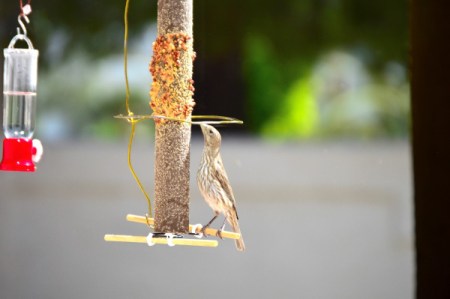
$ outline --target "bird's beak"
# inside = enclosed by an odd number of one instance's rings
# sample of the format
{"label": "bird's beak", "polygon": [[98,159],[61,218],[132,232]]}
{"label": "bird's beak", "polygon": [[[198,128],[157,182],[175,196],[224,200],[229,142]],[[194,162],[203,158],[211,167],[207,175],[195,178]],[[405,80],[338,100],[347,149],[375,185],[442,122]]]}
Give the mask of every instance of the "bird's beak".
{"label": "bird's beak", "polygon": [[205,133],[206,125],[204,124],[200,124],[201,129],[203,134],[205,135]]}

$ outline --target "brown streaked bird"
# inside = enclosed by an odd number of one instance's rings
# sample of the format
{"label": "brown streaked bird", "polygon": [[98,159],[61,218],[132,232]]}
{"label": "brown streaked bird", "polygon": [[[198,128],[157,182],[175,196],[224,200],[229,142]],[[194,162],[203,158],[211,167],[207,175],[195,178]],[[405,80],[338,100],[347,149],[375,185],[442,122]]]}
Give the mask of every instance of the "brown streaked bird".
{"label": "brown streaked bird", "polygon": [[[199,169],[197,173],[197,182],[200,191],[205,200],[215,213],[215,216],[203,227],[203,231],[222,213],[225,217],[222,227],[218,232],[218,236],[221,237],[220,233],[223,229],[225,225],[225,221],[228,221],[234,232],[241,234],[238,220],[238,216],[236,208],[236,203],[231,186],[224,167],[220,153],[221,137],[220,133],[212,126],[205,124],[200,124],[201,129],[204,136],[204,147],[201,161]],[[236,248],[240,251],[245,251],[245,246],[241,235],[240,239],[236,240]]]}

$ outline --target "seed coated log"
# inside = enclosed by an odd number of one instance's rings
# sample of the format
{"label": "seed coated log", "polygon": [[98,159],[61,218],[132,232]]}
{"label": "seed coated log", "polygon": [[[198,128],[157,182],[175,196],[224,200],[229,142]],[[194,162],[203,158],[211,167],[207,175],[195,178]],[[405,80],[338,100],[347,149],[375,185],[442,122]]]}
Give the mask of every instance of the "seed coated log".
{"label": "seed coated log", "polygon": [[[173,121],[165,121],[163,122],[156,122],[155,131],[155,232],[188,233],[189,225],[189,218],[190,148],[191,129],[189,124]],[[174,33],[182,33],[192,37],[193,4],[192,0],[158,0],[158,36]],[[192,59],[182,59],[178,77],[183,78],[192,78]],[[179,92],[191,98],[174,98],[169,100],[177,101],[183,105],[192,102],[191,92]],[[192,40],[189,44],[189,50],[192,54]]]}
{"label": "seed coated log", "polygon": [[184,123],[174,122],[166,122],[156,126],[155,149],[155,232],[188,233],[189,223],[189,187],[190,175],[189,171],[190,161],[190,147],[189,147],[191,131],[190,126]]}

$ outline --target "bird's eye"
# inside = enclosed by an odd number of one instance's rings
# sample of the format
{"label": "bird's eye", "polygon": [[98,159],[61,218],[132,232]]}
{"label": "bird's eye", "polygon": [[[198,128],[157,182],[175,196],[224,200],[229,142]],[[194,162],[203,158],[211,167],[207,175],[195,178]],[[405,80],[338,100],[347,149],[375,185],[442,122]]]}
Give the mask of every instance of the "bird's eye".
{"label": "bird's eye", "polygon": [[209,132],[212,136],[213,132],[211,129]]}

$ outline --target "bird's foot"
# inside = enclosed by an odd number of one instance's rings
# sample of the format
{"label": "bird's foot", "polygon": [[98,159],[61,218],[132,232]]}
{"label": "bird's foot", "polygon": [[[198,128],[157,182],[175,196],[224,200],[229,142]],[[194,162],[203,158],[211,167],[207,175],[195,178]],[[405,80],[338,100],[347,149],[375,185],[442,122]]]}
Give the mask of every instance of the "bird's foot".
{"label": "bird's foot", "polygon": [[223,223],[220,229],[217,230],[216,236],[220,238],[221,239],[223,239],[222,234],[223,229],[224,231],[225,226],[226,218],[225,218]]}
{"label": "bird's foot", "polygon": [[207,236],[206,231],[206,230],[218,216],[220,214],[216,212],[215,216],[204,226],[202,227],[201,232],[204,236]]}
{"label": "bird's foot", "polygon": [[205,237],[209,236],[208,235],[206,232],[206,229],[210,226],[205,226],[201,228],[200,233],[201,234]]}

